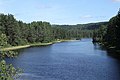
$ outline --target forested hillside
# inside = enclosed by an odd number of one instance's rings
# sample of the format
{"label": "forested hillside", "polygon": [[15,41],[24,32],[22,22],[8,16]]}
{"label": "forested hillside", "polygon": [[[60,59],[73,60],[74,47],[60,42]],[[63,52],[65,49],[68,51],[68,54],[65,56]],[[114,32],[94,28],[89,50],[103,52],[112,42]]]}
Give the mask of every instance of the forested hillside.
{"label": "forested hillside", "polygon": [[[52,27],[58,27],[63,29],[68,30],[69,33],[71,33],[71,36],[77,38],[85,38],[86,37],[91,38],[93,35],[93,31],[97,29],[103,25],[107,25],[109,23],[107,22],[99,22],[97,23],[92,23],[84,24],[70,25],[52,25]],[[73,34],[74,34],[74,35],[73,36]]]}
{"label": "forested hillside", "polygon": [[0,46],[5,47],[12,46],[25,45],[30,43],[34,43],[41,42],[41,43],[54,41],[60,39],[78,39],[86,37],[92,37],[93,33],[93,30],[100,27],[101,25],[106,24],[107,24],[107,22],[97,23],[84,24],[70,25],[52,25],[48,22],[36,21],[34,21],[30,23],[25,23],[21,21],[16,20],[13,15],[9,14],[8,15],[2,14],[0,14],[0,32],[1,42],[4,36],[6,43],[7,41],[7,45],[5,44],[1,45]]}
{"label": "forested hillside", "polygon": [[118,14],[110,19],[108,24],[106,27],[105,25],[100,27],[99,29],[94,32],[93,42],[97,42],[96,41],[100,43],[106,47],[108,48],[106,49],[112,50],[114,51],[113,55],[114,54],[120,57],[120,12],[119,10]]}
{"label": "forested hillside", "polygon": [[[20,45],[24,45],[29,43],[42,42],[40,43],[46,42],[50,42],[57,39],[71,39],[72,37],[70,32],[69,32],[65,29],[57,27],[51,27],[51,24],[48,22],[36,21],[29,23],[24,23],[21,21],[17,21],[14,17],[13,15],[9,14],[8,15],[0,14],[0,36],[4,35],[6,39],[8,44],[14,46]],[[77,34],[73,34],[72,32],[72,35],[74,35],[73,37]]]}

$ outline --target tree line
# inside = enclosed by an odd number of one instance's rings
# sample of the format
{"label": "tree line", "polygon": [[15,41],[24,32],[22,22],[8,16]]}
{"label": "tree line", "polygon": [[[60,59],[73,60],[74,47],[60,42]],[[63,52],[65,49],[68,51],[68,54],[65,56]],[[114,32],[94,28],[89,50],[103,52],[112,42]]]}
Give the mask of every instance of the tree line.
{"label": "tree line", "polygon": [[119,10],[117,15],[111,18],[108,23],[107,25],[103,25],[100,27],[98,27],[100,28],[95,31],[94,32],[93,38],[93,42],[98,42],[105,46],[108,50],[112,50],[115,52],[112,54],[118,57],[120,57],[120,10]]}
{"label": "tree line", "polygon": [[36,21],[34,21],[30,23],[25,23],[21,21],[16,20],[14,17],[14,15],[10,14],[6,15],[4,14],[0,14],[0,35],[4,35],[6,36],[8,45],[14,46],[23,45],[30,43],[34,43],[39,42],[43,43],[44,42],[49,42],[59,39],[78,39],[86,37],[92,37],[93,33],[93,30],[97,27],[98,27],[103,24],[106,24],[106,22],[102,23],[95,23],[85,24],[69,25],[52,25],[48,22]]}
{"label": "tree line", "polygon": [[70,25],[52,25],[52,27],[62,28],[63,29],[67,31],[67,34],[69,34],[69,37],[67,38],[74,38],[78,39],[83,38],[91,38],[93,35],[93,31],[97,29],[102,25],[105,25],[109,23],[107,22],[100,22],[96,23],[92,23],[84,24]]}

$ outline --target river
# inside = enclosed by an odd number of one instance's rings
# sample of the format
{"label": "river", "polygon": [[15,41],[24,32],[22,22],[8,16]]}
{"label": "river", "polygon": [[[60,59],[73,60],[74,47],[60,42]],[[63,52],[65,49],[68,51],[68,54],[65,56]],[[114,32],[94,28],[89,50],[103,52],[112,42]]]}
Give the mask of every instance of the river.
{"label": "river", "polygon": [[93,44],[91,40],[92,39],[81,39],[83,40],[79,40],[66,42],[57,43],[52,45],[40,47],[33,47],[21,50],[19,55],[17,58],[11,59],[8,58],[7,61],[8,63],[12,63],[15,67],[19,67],[24,70],[24,73],[22,73],[20,79],[18,80],[120,80],[120,63],[117,59],[111,58],[113,57],[108,56],[106,50],[100,48],[100,46],[96,44],[96,45]]}

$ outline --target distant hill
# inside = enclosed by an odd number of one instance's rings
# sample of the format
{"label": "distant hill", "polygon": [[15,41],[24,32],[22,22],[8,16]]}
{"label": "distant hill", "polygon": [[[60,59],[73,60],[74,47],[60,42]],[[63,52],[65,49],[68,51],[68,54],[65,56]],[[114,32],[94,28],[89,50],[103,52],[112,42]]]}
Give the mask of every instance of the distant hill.
{"label": "distant hill", "polygon": [[76,28],[83,30],[92,30],[97,29],[102,25],[107,25],[109,23],[107,22],[97,22],[99,23],[94,23],[82,24],[70,25],[52,25],[52,27],[60,27],[69,29]]}

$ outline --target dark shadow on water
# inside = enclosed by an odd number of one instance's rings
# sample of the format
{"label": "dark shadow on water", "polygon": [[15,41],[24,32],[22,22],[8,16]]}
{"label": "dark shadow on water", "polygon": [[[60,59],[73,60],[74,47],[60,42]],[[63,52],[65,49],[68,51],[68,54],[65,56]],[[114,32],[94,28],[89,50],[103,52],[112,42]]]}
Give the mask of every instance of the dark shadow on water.
{"label": "dark shadow on water", "polygon": [[108,49],[107,51],[107,55],[117,59],[120,60],[120,52],[116,52],[116,50],[112,49],[113,50]]}
{"label": "dark shadow on water", "polygon": [[107,49],[103,46],[101,46],[101,45],[97,43],[93,43],[95,49],[101,50],[105,50]]}
{"label": "dark shadow on water", "polygon": [[94,48],[99,50],[103,50],[107,52],[107,55],[113,58],[120,60],[120,52],[116,52],[116,49],[108,49],[104,46],[103,46],[98,43],[92,43],[94,44]]}
{"label": "dark shadow on water", "polygon": [[[116,50],[114,49],[108,49],[104,46],[101,45],[97,43],[93,43],[94,47],[94,49],[101,50],[103,50],[107,52],[107,56],[111,57],[111,59],[112,57],[114,61],[115,59],[115,64],[113,66],[117,67],[114,69],[116,69],[116,73],[112,75],[118,76],[115,78],[118,80],[120,79],[120,52],[116,52]],[[112,67],[112,66],[111,65],[111,67]],[[108,66],[108,68],[109,68],[109,67]]]}

